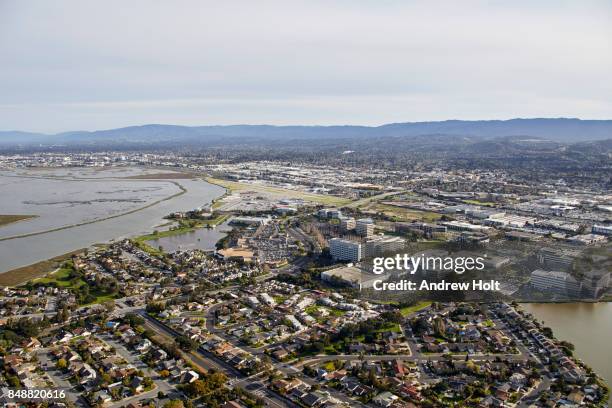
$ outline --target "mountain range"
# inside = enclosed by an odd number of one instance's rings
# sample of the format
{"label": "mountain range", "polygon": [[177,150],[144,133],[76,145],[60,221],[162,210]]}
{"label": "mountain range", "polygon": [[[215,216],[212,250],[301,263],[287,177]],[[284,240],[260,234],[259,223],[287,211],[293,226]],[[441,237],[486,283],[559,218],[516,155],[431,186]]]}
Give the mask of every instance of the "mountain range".
{"label": "mountain range", "polygon": [[49,134],[15,131],[0,131],[0,144],[5,146],[28,145],[56,146],[119,145],[174,145],[178,144],[195,145],[247,144],[258,143],[266,144],[281,141],[285,143],[311,140],[362,141],[380,138],[403,138],[426,141],[428,136],[443,137],[448,140],[465,138],[470,140],[487,141],[508,138],[537,141],[542,140],[567,144],[612,139],[612,120],[585,120],[569,118],[536,118],[530,119],[490,120],[475,121],[453,120],[430,122],[413,122],[386,124],[379,126],[283,126],[261,125],[191,126],[152,124],[94,131],[74,131],[55,134]]}

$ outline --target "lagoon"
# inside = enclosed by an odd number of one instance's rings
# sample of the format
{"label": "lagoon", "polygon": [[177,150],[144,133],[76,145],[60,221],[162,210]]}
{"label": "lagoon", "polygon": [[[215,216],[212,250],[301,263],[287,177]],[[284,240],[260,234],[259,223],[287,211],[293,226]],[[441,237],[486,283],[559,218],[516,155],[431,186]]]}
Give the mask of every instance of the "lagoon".
{"label": "lagoon", "polygon": [[[0,227],[0,273],[96,244],[149,232],[165,222],[163,217],[173,212],[189,210],[209,203],[214,199],[224,194],[225,189],[198,178],[165,180],[138,180],[126,178],[144,173],[144,169],[113,169],[106,171],[83,169],[38,171],[5,171],[0,173],[0,214],[33,214],[39,217]],[[33,233],[38,235],[10,238],[21,235]],[[57,228],[65,229],[50,231]]]}
{"label": "lagoon", "polygon": [[193,231],[147,241],[148,244],[156,248],[161,246],[164,252],[170,253],[179,250],[183,250],[199,249],[205,251],[211,251],[215,249],[215,244],[221,239],[225,237],[232,228],[227,223],[223,223],[213,228],[199,228]]}

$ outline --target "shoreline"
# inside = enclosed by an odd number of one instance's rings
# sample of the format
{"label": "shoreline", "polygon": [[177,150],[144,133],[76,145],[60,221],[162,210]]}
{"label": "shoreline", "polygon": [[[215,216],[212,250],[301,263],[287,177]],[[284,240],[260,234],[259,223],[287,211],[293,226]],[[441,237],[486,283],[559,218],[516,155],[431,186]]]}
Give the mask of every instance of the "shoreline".
{"label": "shoreline", "polygon": [[[18,286],[26,283],[31,280],[44,276],[53,271],[47,270],[51,265],[60,264],[66,261],[72,256],[83,252],[88,248],[82,248],[76,250],[34,263],[9,270],[0,274],[0,286]],[[170,237],[192,232],[198,229],[205,229],[206,225],[199,225],[201,226],[173,230],[163,231],[157,235],[147,234],[131,237],[134,241],[146,244],[146,246],[148,241],[166,237]],[[33,275],[26,279],[14,282],[10,279],[14,275],[19,274],[29,269],[34,269]],[[221,215],[215,219],[209,220],[209,225],[216,226],[226,221],[229,215]],[[93,246],[105,245],[102,243],[98,243]],[[44,268],[46,270],[40,270]]]}
{"label": "shoreline", "polygon": [[27,221],[39,217],[39,215],[11,214],[4,214],[0,215],[0,220],[4,217],[16,217],[18,218],[11,221],[4,222],[0,222],[0,228],[10,225],[12,225],[21,222]]}
{"label": "shoreline", "polygon": [[[42,277],[52,272],[57,266],[71,258],[73,256],[84,252],[88,248],[81,248],[48,259],[19,267],[0,274],[0,286],[5,286],[16,287],[24,284],[31,280]],[[19,275],[27,274],[27,278]]]}
{"label": "shoreline", "polygon": [[[68,259],[73,255],[81,253],[88,248],[81,248],[28,264],[22,265],[4,272],[0,273],[0,286],[19,286],[31,280],[43,276],[52,271],[54,266]],[[60,227],[49,230],[41,231],[9,237],[0,238],[0,242],[40,235],[96,223],[121,217],[141,211],[166,201],[171,200],[190,191],[177,181],[171,180],[164,180],[177,186],[181,191],[150,203],[144,206],[119,214],[112,215],[108,217]],[[223,214],[211,220],[207,220],[204,224],[209,223],[215,225],[219,224],[227,219],[227,214]],[[138,235],[134,232],[126,236],[133,238],[141,238],[151,234]],[[93,244],[92,246],[104,245],[103,241]],[[224,194],[212,200],[213,202],[224,196]],[[226,194],[228,189],[224,188]],[[205,224],[200,227],[205,228]],[[204,178],[202,181],[207,182]]]}
{"label": "shoreline", "polygon": [[188,191],[187,189],[177,182],[169,180],[167,181],[177,186],[182,191],[155,201],[148,204],[147,205],[118,214],[116,214],[106,217],[74,224],[59,227],[47,230],[34,232],[6,237],[0,238],[0,242],[5,241],[30,237],[65,230],[86,225],[88,225],[128,215],[141,211],[156,205],[165,201],[171,200],[184,194]]}

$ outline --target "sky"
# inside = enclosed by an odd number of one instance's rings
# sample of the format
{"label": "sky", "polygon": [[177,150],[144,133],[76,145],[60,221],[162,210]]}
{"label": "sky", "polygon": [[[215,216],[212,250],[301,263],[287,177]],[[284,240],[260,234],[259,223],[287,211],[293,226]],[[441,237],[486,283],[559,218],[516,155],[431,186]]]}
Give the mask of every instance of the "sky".
{"label": "sky", "polygon": [[0,0],[0,130],[19,130],[51,133],[73,130],[95,130],[150,123],[194,125],[229,124],[347,124],[378,125],[383,123],[455,119],[507,119],[517,117],[577,117],[585,119],[612,119],[612,0],[464,1],[311,0],[303,1],[103,0]]}

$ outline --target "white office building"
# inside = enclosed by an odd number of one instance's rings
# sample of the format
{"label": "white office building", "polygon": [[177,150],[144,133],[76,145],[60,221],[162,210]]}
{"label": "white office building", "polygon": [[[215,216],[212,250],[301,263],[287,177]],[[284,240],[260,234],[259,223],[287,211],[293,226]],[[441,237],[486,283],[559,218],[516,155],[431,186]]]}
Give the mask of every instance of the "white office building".
{"label": "white office building", "polygon": [[593,225],[592,229],[592,233],[595,234],[608,236],[612,236],[612,226],[597,225]]}
{"label": "white office building", "polygon": [[549,293],[555,293],[572,296],[580,296],[582,289],[581,284],[573,277],[569,273],[556,271],[547,271],[539,269],[531,272],[531,286],[541,291]]}
{"label": "white office building", "polygon": [[572,266],[574,259],[580,255],[580,252],[569,250],[561,250],[550,248],[541,248],[537,255],[538,261],[541,266],[549,270],[568,270]]}
{"label": "white office building", "polygon": [[229,222],[229,224],[234,225],[244,225],[255,226],[264,225],[269,223],[271,219],[270,217],[257,217],[241,216],[237,216],[232,218]]}
{"label": "white office building", "polygon": [[337,260],[355,262],[359,262],[362,258],[362,247],[361,243],[354,241],[338,238],[333,238],[329,241],[330,247],[330,253],[333,259]]}
{"label": "white office building", "polygon": [[370,218],[364,218],[356,221],[356,223],[355,230],[357,234],[361,236],[368,237],[374,235],[374,225],[375,227],[374,221]]}
{"label": "white office building", "polygon": [[[361,288],[362,271],[354,266],[343,266],[325,271],[321,273],[321,280],[328,282],[342,282],[355,288]],[[332,301],[328,299],[330,302]]]}
{"label": "white office building", "polygon": [[380,257],[386,254],[394,254],[403,250],[406,244],[406,240],[400,237],[392,236],[378,235],[367,239],[365,243],[364,258]]}
{"label": "white office building", "polygon": [[322,218],[327,218],[338,219],[342,218],[342,213],[340,210],[336,209],[322,209],[318,210],[317,215]]}
{"label": "white office building", "polygon": [[340,224],[343,231],[347,231],[355,229],[356,225],[356,222],[354,218],[350,217],[345,217],[340,220]]}
{"label": "white office building", "polygon": [[582,288],[583,294],[587,297],[591,298],[596,299],[606,293],[610,285],[610,279],[611,273],[606,271],[599,271],[593,270],[584,273],[582,280]]}

